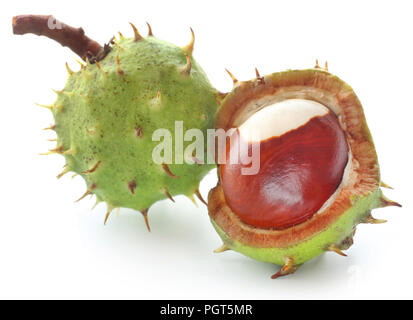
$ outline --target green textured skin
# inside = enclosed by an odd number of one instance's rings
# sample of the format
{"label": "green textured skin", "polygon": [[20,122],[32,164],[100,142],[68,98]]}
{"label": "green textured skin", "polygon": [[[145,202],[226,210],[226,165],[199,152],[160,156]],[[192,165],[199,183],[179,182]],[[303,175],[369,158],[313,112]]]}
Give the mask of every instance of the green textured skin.
{"label": "green textured skin", "polygon": [[[97,197],[97,201],[106,201],[109,207],[126,207],[141,211],[147,209],[155,202],[166,198],[165,188],[173,195],[182,194],[192,196],[200,181],[214,165],[169,164],[170,171],[179,178],[173,178],[164,171],[161,165],[155,164],[152,159],[152,150],[160,141],[152,141],[152,133],[159,128],[169,129],[173,138],[175,121],[183,121],[184,130],[191,128],[199,128],[205,133],[207,128],[212,128],[215,114],[218,106],[216,99],[217,92],[210,84],[204,72],[193,58],[192,67],[189,75],[182,74],[182,69],[186,64],[186,52],[181,48],[150,36],[135,42],[133,39],[122,38],[114,45],[110,53],[100,62],[101,70],[94,64],[89,64],[81,70],[70,75],[64,89],[58,93],[58,98],[52,109],[55,120],[55,128],[58,137],[57,146],[63,146],[63,152],[68,151],[65,155],[67,168],[79,174],[85,179],[88,188],[97,185],[93,192]],[[133,180],[137,186],[133,195],[127,185]],[[95,172],[86,174],[98,161],[102,161]],[[139,126],[142,130],[142,137],[137,136],[136,131]],[[123,73],[118,72],[117,57],[119,57],[120,67]],[[184,141],[184,147],[191,143]],[[159,89],[161,94],[158,100]]]}
{"label": "green textured skin", "polygon": [[229,238],[221,228],[212,220],[211,221],[214,227],[226,246],[231,249],[254,259],[261,261],[268,262],[284,266],[286,257],[293,258],[295,265],[299,265],[313,258],[326,252],[327,248],[332,244],[340,245],[345,238],[352,235],[354,226],[362,222],[369,213],[369,211],[380,206],[380,200],[382,196],[382,191],[378,188],[373,192],[360,198],[354,203],[352,208],[343,213],[339,219],[325,230],[321,231],[311,238],[299,244],[293,246],[281,248],[260,248],[248,246]]}

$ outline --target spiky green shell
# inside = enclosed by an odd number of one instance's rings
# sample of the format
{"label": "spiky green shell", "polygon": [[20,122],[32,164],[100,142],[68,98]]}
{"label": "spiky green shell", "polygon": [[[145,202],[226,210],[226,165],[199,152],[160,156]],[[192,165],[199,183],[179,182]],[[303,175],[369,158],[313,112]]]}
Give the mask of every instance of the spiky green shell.
{"label": "spiky green shell", "polygon": [[[154,202],[166,198],[166,190],[172,195],[184,194],[190,196],[194,193],[204,175],[211,169],[213,165],[183,164],[169,165],[169,169],[177,178],[173,178],[158,164],[152,160],[152,151],[159,141],[152,141],[152,133],[161,127],[169,130],[174,138],[175,121],[183,121],[184,130],[196,127],[204,132],[213,126],[214,116],[217,109],[216,96],[217,92],[210,84],[204,72],[194,59],[190,53],[181,48],[150,36],[137,41],[122,37],[113,47],[110,53],[97,64],[88,64],[79,71],[71,73],[63,90],[58,93],[58,97],[52,109],[55,120],[55,129],[57,133],[57,150],[66,157],[67,168],[81,175],[85,180],[89,189],[101,200],[106,201],[110,207],[126,207],[142,211],[150,207]],[[186,73],[187,55],[192,61],[192,68]],[[191,143],[184,141],[184,147]]]}

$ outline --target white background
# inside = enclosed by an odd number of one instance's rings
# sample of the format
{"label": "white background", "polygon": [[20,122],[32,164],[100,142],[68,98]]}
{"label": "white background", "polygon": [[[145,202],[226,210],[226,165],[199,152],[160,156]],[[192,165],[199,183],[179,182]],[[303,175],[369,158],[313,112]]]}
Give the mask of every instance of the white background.
{"label": "white background", "polygon": [[[109,2],[81,1],[10,1],[1,11],[1,76],[0,137],[1,141],[0,176],[0,298],[243,298],[247,299],[330,298],[413,298],[412,242],[412,133],[413,111],[412,98],[413,84],[412,7],[410,1],[176,1],[116,1]],[[66,61],[76,70],[75,54],[48,39],[32,35],[12,36],[11,17],[23,13],[51,14],[73,26],[83,26],[89,36],[104,44],[120,30],[124,35],[133,36],[128,21],[134,22],[142,33],[146,32],[145,20],[150,22],[156,36],[179,45],[185,45],[190,38],[189,25],[196,33],[195,57],[218,89],[228,92],[233,84],[223,69],[228,68],[240,79],[253,78],[255,66],[264,74],[291,68],[313,68],[316,59],[329,62],[330,70],[352,85],[362,102],[379,156],[383,180],[395,188],[384,193],[405,206],[401,209],[391,208],[377,210],[373,215],[390,220],[386,225],[360,225],[347,259],[330,252],[305,264],[295,275],[271,281],[269,276],[278,270],[277,266],[254,261],[232,251],[216,255],[211,252],[221,243],[210,224],[205,206],[196,207],[186,198],[178,196],[176,205],[164,200],[150,209],[151,234],[147,231],[140,213],[123,208],[118,218],[114,214],[105,228],[103,221],[106,207],[102,204],[92,211],[93,200],[72,203],[86,190],[81,178],[71,179],[69,174],[57,182],[55,177],[65,163],[60,156],[38,156],[54,145],[46,139],[54,138],[53,133],[40,130],[53,122],[49,111],[36,107],[34,103],[50,104],[56,99],[50,88],[62,89],[67,75],[64,65]],[[202,182],[201,191],[205,198],[216,181],[214,171]]]}

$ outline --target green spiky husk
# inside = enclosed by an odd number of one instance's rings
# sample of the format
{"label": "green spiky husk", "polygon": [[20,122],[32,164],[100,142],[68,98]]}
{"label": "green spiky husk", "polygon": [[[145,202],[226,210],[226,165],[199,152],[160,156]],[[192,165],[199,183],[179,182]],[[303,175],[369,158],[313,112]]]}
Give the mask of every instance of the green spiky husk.
{"label": "green spiky husk", "polygon": [[332,225],[328,229],[321,231],[311,238],[301,243],[289,247],[279,248],[261,248],[249,246],[235,240],[230,239],[222,229],[211,219],[212,224],[226,246],[232,250],[236,251],[256,260],[282,265],[285,263],[285,257],[293,258],[296,265],[299,265],[313,258],[326,252],[326,251],[331,244],[335,244],[339,247],[344,240],[348,237],[352,237],[355,226],[362,222],[370,212],[370,210],[380,207],[380,203],[382,195],[382,191],[378,188],[373,192],[357,200],[354,204],[352,208],[343,213],[341,217]]}
{"label": "green spiky husk", "polygon": [[[165,189],[172,195],[182,194],[191,196],[198,187],[200,181],[213,165],[184,164],[180,165],[169,164],[169,170],[179,178],[170,177],[160,165],[152,161],[152,150],[160,142],[152,141],[152,134],[156,129],[164,128],[170,131],[174,137],[175,121],[183,121],[184,130],[196,127],[205,133],[207,128],[213,127],[214,116],[217,109],[216,96],[217,92],[210,84],[204,72],[190,54],[181,48],[153,37],[149,36],[139,41],[122,37],[114,46],[111,51],[99,64],[88,64],[81,70],[70,75],[64,89],[60,92],[52,110],[55,120],[55,129],[57,133],[57,146],[66,159],[67,168],[81,175],[97,197],[98,201],[106,201],[110,207],[126,207],[141,211],[147,209],[155,202],[166,198]],[[186,53],[192,57],[192,67],[189,75],[181,73],[186,64]],[[133,194],[128,185],[131,181],[137,183]],[[98,168],[93,173],[85,173],[99,163]],[[184,141],[184,147],[191,143]]]}

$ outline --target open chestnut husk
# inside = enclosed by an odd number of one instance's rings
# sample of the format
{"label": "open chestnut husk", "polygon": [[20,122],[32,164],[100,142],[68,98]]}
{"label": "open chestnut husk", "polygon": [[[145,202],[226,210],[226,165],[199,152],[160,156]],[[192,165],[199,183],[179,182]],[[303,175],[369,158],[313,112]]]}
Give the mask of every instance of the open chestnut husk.
{"label": "open chestnut husk", "polygon": [[[388,186],[381,182],[377,156],[360,101],[350,86],[341,79],[318,67],[311,69],[280,72],[261,77],[257,71],[257,78],[250,81],[239,81],[234,78],[234,88],[223,100],[215,121],[215,129],[233,130],[223,150],[218,150],[218,156],[224,156],[227,162],[218,164],[219,183],[209,193],[208,210],[213,225],[223,241],[223,246],[215,251],[220,252],[231,249],[257,260],[274,263],[282,266],[281,270],[274,274],[274,278],[295,272],[301,264],[330,250],[345,257],[344,251],[353,244],[353,236],[359,222],[376,224],[386,222],[371,216],[371,209],[389,206],[401,206],[383,196],[381,188]],[[259,157],[254,156],[257,144]],[[247,154],[242,159],[242,150]],[[234,154],[235,160],[228,161]]]}

